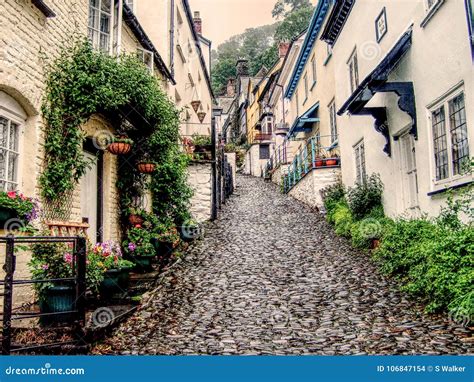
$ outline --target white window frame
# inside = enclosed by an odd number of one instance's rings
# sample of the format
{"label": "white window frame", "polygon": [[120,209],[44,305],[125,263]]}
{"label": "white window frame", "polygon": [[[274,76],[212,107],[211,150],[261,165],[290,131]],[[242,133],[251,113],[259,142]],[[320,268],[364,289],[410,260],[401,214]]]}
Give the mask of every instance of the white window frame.
{"label": "white window frame", "polygon": [[[454,174],[453,157],[453,148],[451,132],[451,117],[450,102],[462,94],[464,95],[464,110],[466,118],[466,128],[468,151],[468,158],[472,157],[472,146],[469,141],[469,122],[467,119],[467,111],[469,106],[466,99],[466,93],[464,87],[460,86],[453,89],[441,97],[434,103],[427,107],[428,126],[430,142],[430,153],[432,177],[432,190],[435,191],[441,190],[447,186],[453,186],[472,179],[472,173],[466,173]],[[447,153],[447,167],[448,177],[441,179],[437,179],[436,169],[435,150],[433,124],[433,113],[442,107],[444,108],[444,124]]]}
{"label": "white window frame", "polygon": [[354,151],[355,165],[355,173],[356,183],[365,183],[367,176],[366,160],[365,149],[365,143],[363,138],[357,144],[353,146]]}
{"label": "white window frame", "polygon": [[330,103],[329,102],[328,108],[330,125],[331,141],[331,145],[336,145],[338,144],[338,140],[337,119],[337,113],[335,101],[334,97]]}
{"label": "white window frame", "polygon": [[353,94],[356,89],[358,88],[359,84],[359,69],[358,64],[357,47],[355,47],[352,52],[347,62],[349,73],[349,84],[350,94]]}
{"label": "white window frame", "polygon": [[[154,69],[154,56],[153,52],[138,46],[137,51],[137,55],[139,60],[145,64],[152,73]],[[148,60],[146,60],[147,55],[148,56]]]}
{"label": "white window frame", "polygon": [[[5,183],[3,189],[0,189],[0,191],[17,191],[21,190],[22,178],[22,171],[21,173],[23,157],[22,153],[23,143],[24,127],[27,116],[19,104],[12,98],[5,93],[0,91],[0,117],[4,118],[8,121],[9,129],[12,122],[18,126],[17,135],[17,151],[9,149],[9,134],[7,139],[6,148],[5,148],[7,152],[12,152],[18,155],[15,170],[16,178],[12,181],[7,180],[8,178],[8,161],[9,153],[5,161],[5,179],[0,180]],[[8,184],[16,185],[14,189],[8,189]]]}
{"label": "white window frame", "polygon": [[316,84],[317,80],[317,74],[316,59],[314,54],[311,61],[312,83],[311,88],[311,90],[312,90]]}
{"label": "white window frame", "polygon": [[425,10],[426,14],[422,21],[421,21],[420,25],[422,28],[425,27],[432,18],[438,11],[444,3],[447,0],[425,0]]}
{"label": "white window frame", "polygon": [[[112,53],[114,36],[114,22],[115,0],[110,0],[110,7],[108,13],[102,9],[102,2],[105,0],[94,0],[98,2],[98,8],[92,6],[92,0],[89,0],[89,5],[88,9],[89,15],[88,32],[89,38],[94,48],[100,51],[111,54]],[[101,16],[104,14],[109,17],[109,29],[108,33],[101,32]],[[108,46],[106,49],[102,49],[100,43],[101,35],[108,35]],[[90,25],[91,13],[95,9],[98,13],[96,24],[93,26]]]}

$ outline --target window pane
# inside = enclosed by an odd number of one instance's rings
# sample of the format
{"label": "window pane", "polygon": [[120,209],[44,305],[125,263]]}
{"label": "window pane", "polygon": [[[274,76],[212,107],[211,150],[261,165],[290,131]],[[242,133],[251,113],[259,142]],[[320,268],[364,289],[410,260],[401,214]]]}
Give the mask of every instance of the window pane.
{"label": "window pane", "polygon": [[8,120],[2,117],[0,117],[0,147],[6,148],[7,144],[8,128]]}
{"label": "window pane", "polygon": [[100,44],[99,46],[101,51],[108,52],[109,48],[109,35],[101,33],[100,36]]}
{"label": "window pane", "polygon": [[7,180],[12,182],[16,182],[17,178],[17,169],[18,155],[14,153],[10,152],[8,154],[8,176]]}
{"label": "window pane", "polygon": [[10,127],[9,142],[9,149],[14,151],[18,151],[18,136],[19,128],[17,124],[13,123],[12,122]]}
{"label": "window pane", "polygon": [[95,29],[99,29],[99,12],[97,9],[91,8],[90,7],[89,14],[89,27]]}
{"label": "window pane", "polygon": [[448,157],[447,144],[445,122],[445,112],[443,106],[432,113],[433,136],[434,144],[434,149],[436,172],[436,180],[440,180],[448,178]]}
{"label": "window pane", "polygon": [[0,149],[0,178],[1,180],[5,180],[6,178],[6,168],[7,154],[6,150],[2,149]]}
{"label": "window pane", "polygon": [[95,7],[98,8],[99,6],[99,0],[90,0],[90,5],[91,7]]}
{"label": "window pane", "polygon": [[110,13],[111,7],[111,1],[109,0],[101,0],[101,9],[103,12]]}
{"label": "window pane", "polygon": [[101,15],[100,22],[100,31],[104,33],[110,33],[110,16],[106,15],[102,13]]}
{"label": "window pane", "polygon": [[465,109],[464,94],[461,94],[449,102],[450,122],[450,126],[452,149],[453,175],[463,174],[463,167],[469,159],[469,153],[468,138]]}

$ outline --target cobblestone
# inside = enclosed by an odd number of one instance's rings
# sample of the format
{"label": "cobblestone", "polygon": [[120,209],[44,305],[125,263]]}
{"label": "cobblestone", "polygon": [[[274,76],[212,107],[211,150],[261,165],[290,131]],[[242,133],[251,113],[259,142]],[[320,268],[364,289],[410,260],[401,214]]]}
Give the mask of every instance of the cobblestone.
{"label": "cobblestone", "polygon": [[424,314],[422,306],[398,291],[395,283],[382,277],[367,255],[353,250],[345,239],[336,236],[331,228],[317,212],[311,211],[295,200],[280,194],[276,186],[255,178],[239,176],[236,194],[224,207],[219,219],[207,227],[204,239],[194,245],[184,259],[169,275],[160,289],[153,293],[145,309],[150,315],[139,312],[119,328],[106,343],[110,352],[118,354],[255,354],[457,354],[472,353],[472,332],[449,322],[446,316]]}

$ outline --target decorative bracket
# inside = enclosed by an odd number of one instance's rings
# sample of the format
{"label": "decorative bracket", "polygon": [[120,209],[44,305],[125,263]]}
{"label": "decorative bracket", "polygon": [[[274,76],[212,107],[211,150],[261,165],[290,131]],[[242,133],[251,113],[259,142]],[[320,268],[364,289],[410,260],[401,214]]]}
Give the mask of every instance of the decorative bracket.
{"label": "decorative bracket", "polygon": [[381,92],[394,92],[399,96],[398,105],[401,110],[407,113],[411,117],[412,121],[412,126],[410,132],[416,139],[418,138],[417,129],[417,116],[415,98],[413,82],[387,82],[378,85],[370,86],[370,90],[374,93]]}
{"label": "decorative bracket", "polygon": [[372,116],[375,120],[374,126],[376,131],[382,134],[386,140],[386,143],[383,150],[390,158],[391,156],[391,143],[389,129],[387,119],[387,112],[385,107],[367,107],[362,109],[356,114],[361,115],[368,115]]}

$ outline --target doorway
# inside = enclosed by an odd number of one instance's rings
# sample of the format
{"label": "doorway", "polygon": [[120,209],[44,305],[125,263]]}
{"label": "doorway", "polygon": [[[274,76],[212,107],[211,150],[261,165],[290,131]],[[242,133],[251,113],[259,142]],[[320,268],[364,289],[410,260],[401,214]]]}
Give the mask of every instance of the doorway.
{"label": "doorway", "polygon": [[418,182],[417,175],[416,156],[415,141],[413,135],[409,133],[404,133],[399,139],[401,151],[401,159],[403,186],[403,190],[405,205],[405,209],[413,209],[418,207]]}

